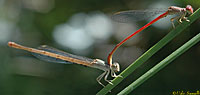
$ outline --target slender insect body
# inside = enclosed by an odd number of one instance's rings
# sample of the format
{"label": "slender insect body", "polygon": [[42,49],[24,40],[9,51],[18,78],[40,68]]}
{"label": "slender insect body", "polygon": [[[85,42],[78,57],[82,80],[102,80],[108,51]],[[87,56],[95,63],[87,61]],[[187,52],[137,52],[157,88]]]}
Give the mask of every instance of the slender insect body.
{"label": "slender insect body", "polygon": [[114,76],[113,76],[117,70],[119,70],[117,66],[112,67],[105,63],[105,61],[98,59],[92,59],[85,57],[74,55],[57,49],[50,47],[46,45],[43,45],[37,48],[38,49],[23,46],[15,43],[13,42],[8,42],[8,46],[19,49],[25,50],[30,52],[36,57],[41,60],[49,62],[57,63],[70,64],[74,63],[90,67],[99,69],[105,72],[103,73],[99,76],[97,78],[98,83],[104,86],[100,81],[104,76],[104,80],[112,84],[107,78],[111,71],[111,76],[116,77]]}
{"label": "slender insect body", "polygon": [[[182,23],[182,20],[184,20],[188,22],[189,22],[189,21],[186,16],[187,14],[191,14],[193,13],[193,9],[191,5],[188,5],[184,8],[173,6],[169,7],[167,11],[163,13],[156,18],[139,29],[130,35],[115,46],[109,54],[107,58],[108,62],[108,65],[109,63],[111,67],[112,65],[112,56],[114,53],[122,44],[135,35],[148,27],[157,21],[167,16],[168,15],[172,15],[176,14],[177,16],[174,17],[170,19],[170,20],[172,24],[173,28],[175,28],[175,26],[173,22],[173,21],[178,19],[178,22],[181,23]],[[132,10],[128,10],[130,11],[126,11],[118,12],[112,16],[112,19],[118,22],[126,23],[127,22],[131,21],[136,17],[138,19],[142,19],[144,17],[150,16],[152,12],[153,15],[155,15],[155,13],[160,13],[156,11],[154,13],[153,11],[149,12],[144,11],[144,13],[141,12],[143,11]],[[144,14],[147,14],[147,16],[146,15]],[[143,17],[142,18],[141,18],[139,17]]]}

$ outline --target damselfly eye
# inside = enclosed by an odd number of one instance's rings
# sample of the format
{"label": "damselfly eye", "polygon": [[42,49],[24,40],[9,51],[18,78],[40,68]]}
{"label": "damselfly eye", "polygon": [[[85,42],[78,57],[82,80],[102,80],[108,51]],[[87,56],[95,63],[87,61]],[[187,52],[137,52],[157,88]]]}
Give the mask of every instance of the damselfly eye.
{"label": "damselfly eye", "polygon": [[116,62],[115,61],[112,65],[112,69],[116,72],[119,72],[120,71],[120,67],[118,63]]}
{"label": "damselfly eye", "polygon": [[187,11],[192,14],[193,13],[193,9],[191,5],[187,5],[186,8]]}

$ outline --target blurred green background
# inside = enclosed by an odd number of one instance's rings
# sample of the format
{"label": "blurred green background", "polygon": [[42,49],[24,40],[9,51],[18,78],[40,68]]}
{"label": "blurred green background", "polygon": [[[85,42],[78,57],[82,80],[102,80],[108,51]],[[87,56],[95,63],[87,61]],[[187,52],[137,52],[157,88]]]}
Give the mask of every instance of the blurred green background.
{"label": "blurred green background", "polygon": [[[126,24],[113,22],[109,17],[112,14],[118,11],[134,9],[163,8],[173,5],[184,7],[188,4],[192,5],[195,11],[200,5],[200,0],[0,0],[0,95],[94,95],[103,87],[96,82],[96,77],[102,73],[102,71],[95,69],[78,65],[55,64],[53,63],[44,62],[35,58],[28,52],[7,47],[7,41],[13,41],[26,46],[35,47],[45,44],[65,51],[71,53],[92,58],[99,58],[105,60],[108,54],[114,47],[122,39],[138,29],[152,19],[138,23]],[[182,55],[168,66],[147,81],[132,92],[135,95],[167,95],[172,94],[173,91],[186,91],[195,92],[200,89],[199,82],[200,78],[199,74],[200,60],[200,43],[198,43],[188,51]],[[159,21],[121,46],[114,55],[113,60],[119,62],[122,70],[123,70],[163,37],[173,28],[169,20],[170,16]],[[136,79],[156,64],[199,32],[200,20],[197,20],[180,35],[164,47],[149,60],[116,87],[109,94],[114,95]],[[110,76],[109,79],[113,79]]]}

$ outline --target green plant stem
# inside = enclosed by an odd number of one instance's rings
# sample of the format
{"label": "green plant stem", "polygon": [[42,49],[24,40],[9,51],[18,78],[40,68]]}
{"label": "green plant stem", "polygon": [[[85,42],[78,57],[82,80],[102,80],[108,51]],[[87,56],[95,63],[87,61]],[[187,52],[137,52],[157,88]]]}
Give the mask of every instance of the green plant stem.
{"label": "green plant stem", "polygon": [[131,84],[119,93],[118,95],[125,95],[129,93],[144,82],[155,74],[166,66],[171,62],[177,58],[179,56],[185,52],[194,45],[198,42],[200,41],[200,33],[198,34],[190,40],[175,51],[172,53],[158,64],[152,68],[144,74]]}
{"label": "green plant stem", "polygon": [[120,74],[123,78],[119,77],[116,78],[112,80],[113,85],[107,84],[109,85],[107,85],[101,90],[96,94],[99,95],[104,95],[110,91],[116,86],[125,78],[129,75],[137,68],[140,66],[146,61],[154,54],[158,51],[163,47],[170,41],[174,38],[190,25],[192,23],[200,17],[200,9],[196,10],[188,19],[191,21],[189,22],[184,21],[183,23],[179,25],[174,29],[170,32],[156,44],[152,47],[146,52],[141,56],[134,62],[128,67]]}

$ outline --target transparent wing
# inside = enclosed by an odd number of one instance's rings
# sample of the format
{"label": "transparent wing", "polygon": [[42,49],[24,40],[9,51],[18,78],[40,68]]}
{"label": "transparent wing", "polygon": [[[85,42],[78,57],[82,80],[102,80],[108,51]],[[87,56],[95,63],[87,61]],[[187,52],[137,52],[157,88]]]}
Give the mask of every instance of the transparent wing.
{"label": "transparent wing", "polygon": [[[71,54],[57,49],[50,47],[46,45],[43,45],[37,48],[40,50],[41,50],[57,54],[67,57],[68,57],[81,60],[89,63],[93,61],[93,59],[88,58],[84,57]],[[32,53],[33,55],[41,60],[49,62],[59,63],[70,64],[74,63],[75,62],[70,62],[65,60],[59,59],[53,57],[40,54],[34,53]]]}
{"label": "transparent wing", "polygon": [[155,16],[155,15],[163,13],[167,11],[166,9],[152,9],[150,10],[134,10],[124,11],[118,12],[112,15],[111,18],[112,19],[115,21],[122,23],[127,23],[139,21],[143,20],[148,19],[151,17]]}

